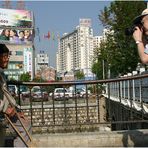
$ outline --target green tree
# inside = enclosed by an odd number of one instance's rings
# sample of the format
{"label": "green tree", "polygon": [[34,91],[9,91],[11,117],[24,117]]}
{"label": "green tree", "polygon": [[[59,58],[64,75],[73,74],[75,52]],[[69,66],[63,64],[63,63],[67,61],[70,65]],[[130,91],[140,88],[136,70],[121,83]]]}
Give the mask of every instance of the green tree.
{"label": "green tree", "polygon": [[[133,19],[141,13],[146,7],[146,3],[142,1],[112,1],[109,7],[105,7],[103,11],[100,12],[99,18],[104,26],[106,28],[111,31],[107,34],[105,41],[102,41],[100,48],[96,51],[97,58],[95,57],[96,60],[98,64],[98,71],[93,69],[95,66],[92,68],[94,72],[97,71],[98,78],[102,78],[98,76],[102,74],[102,73],[100,69],[103,69],[103,66],[100,62],[105,61],[105,75],[107,75],[107,72],[109,68],[111,72],[111,77],[115,77],[119,75],[120,74],[124,74],[128,72],[130,72],[136,69],[137,64],[139,61],[139,57],[137,52],[137,48],[132,37],[132,35],[130,36],[126,36],[125,34],[125,30],[127,27],[131,27],[133,22]],[[99,53],[98,55],[97,53],[98,51]],[[96,63],[93,64],[96,65]]]}
{"label": "green tree", "polygon": [[78,80],[80,80],[84,78],[85,76],[83,72],[81,71],[76,71],[75,76]]}
{"label": "green tree", "polygon": [[31,80],[31,76],[30,76],[29,72],[28,72],[21,74],[20,79],[20,81],[22,81],[26,82]]}

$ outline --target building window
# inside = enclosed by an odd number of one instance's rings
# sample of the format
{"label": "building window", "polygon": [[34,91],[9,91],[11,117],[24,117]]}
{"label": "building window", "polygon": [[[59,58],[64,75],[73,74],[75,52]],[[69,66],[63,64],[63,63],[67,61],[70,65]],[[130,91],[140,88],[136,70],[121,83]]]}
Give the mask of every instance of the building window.
{"label": "building window", "polygon": [[23,55],[23,52],[21,51],[16,51],[16,55],[20,55],[18,56]]}

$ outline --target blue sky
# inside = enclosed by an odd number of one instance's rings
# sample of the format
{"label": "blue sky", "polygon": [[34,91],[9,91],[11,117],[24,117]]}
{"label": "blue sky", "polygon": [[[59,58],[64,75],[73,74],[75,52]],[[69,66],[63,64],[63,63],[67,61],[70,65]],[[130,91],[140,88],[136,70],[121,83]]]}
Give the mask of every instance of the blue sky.
{"label": "blue sky", "polygon": [[35,36],[35,43],[36,53],[39,53],[40,50],[44,50],[49,56],[50,60],[49,61],[51,66],[55,67],[56,65],[56,60],[57,44],[57,40],[53,41],[50,37],[50,40],[44,39],[43,36],[45,34],[49,31],[54,33],[56,37],[58,32],[61,37],[63,33],[67,32],[72,32],[79,23],[79,19],[82,18],[91,18],[92,22],[92,27],[94,31],[94,35],[101,35],[102,33],[103,27],[101,23],[98,18],[98,14],[100,13],[100,10],[103,10],[105,6],[109,6],[110,2],[111,1],[34,1],[36,0],[32,1],[27,0],[29,1],[24,1],[25,3],[25,8],[31,11],[33,11],[35,18],[35,28],[39,27],[40,33],[40,37],[41,41],[39,43],[39,38]]}

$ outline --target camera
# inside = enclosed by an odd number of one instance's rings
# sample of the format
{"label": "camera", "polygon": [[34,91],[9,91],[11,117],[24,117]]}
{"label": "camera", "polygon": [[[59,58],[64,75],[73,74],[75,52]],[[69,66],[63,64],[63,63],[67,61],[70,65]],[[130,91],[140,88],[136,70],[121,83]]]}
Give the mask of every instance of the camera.
{"label": "camera", "polygon": [[142,24],[135,24],[130,27],[125,29],[125,35],[128,36],[132,35],[136,29],[135,27],[137,27],[141,28],[142,26]]}
{"label": "camera", "polygon": [[136,29],[135,30],[136,25],[132,25],[130,28],[126,28],[125,31],[125,35],[127,35],[128,36],[133,34]]}

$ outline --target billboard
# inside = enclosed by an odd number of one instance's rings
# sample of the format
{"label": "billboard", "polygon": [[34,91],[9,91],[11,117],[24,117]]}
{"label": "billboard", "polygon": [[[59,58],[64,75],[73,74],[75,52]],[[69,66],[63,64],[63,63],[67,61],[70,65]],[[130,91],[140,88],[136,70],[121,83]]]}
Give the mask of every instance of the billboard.
{"label": "billboard", "polygon": [[23,10],[6,9],[1,8],[0,9],[0,26],[7,27],[12,27],[27,28],[32,28],[33,26],[33,16],[31,11]]}
{"label": "billboard", "polygon": [[12,44],[32,44],[34,39],[34,35],[33,28],[34,30],[33,13],[30,11],[26,10],[22,10],[6,9],[0,8],[0,42],[2,42]]}
{"label": "billboard", "polygon": [[32,58],[33,54],[33,49],[30,47],[26,48],[24,48],[24,70],[25,72],[29,72],[31,76],[32,79],[33,75],[32,77],[33,74],[33,65],[32,60],[33,62],[33,56]]}
{"label": "billboard", "polygon": [[34,30],[25,29],[27,30],[23,30],[13,29],[6,28],[4,29],[0,29],[0,41],[12,44],[28,44],[33,43],[34,38],[33,31]]}

